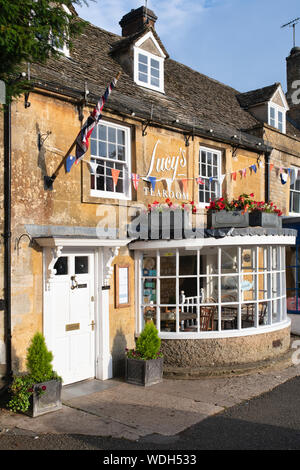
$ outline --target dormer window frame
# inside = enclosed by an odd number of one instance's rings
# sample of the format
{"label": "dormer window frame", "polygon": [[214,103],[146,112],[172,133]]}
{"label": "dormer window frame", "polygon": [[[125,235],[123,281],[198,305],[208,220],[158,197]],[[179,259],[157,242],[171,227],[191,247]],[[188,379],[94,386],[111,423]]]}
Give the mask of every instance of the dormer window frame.
{"label": "dormer window frame", "polygon": [[[268,124],[281,132],[285,134],[286,132],[286,109],[283,107],[271,101],[269,102],[268,103]],[[282,113],[281,114],[282,119],[280,119],[280,114],[278,113]],[[274,110],[274,114],[272,114],[273,109]]]}
{"label": "dormer window frame", "polygon": [[[164,61],[166,56],[159,45],[152,32],[148,32],[134,44],[134,80],[139,86],[163,93],[164,93]],[[158,55],[152,53],[146,50],[141,47],[144,42],[149,38],[152,40],[158,52]],[[151,83],[151,78],[157,78],[157,69],[158,71],[159,87]],[[147,80],[145,81],[140,79],[141,75],[145,76]],[[155,76],[151,74],[151,68],[155,72]],[[140,61],[142,55],[144,62]],[[154,65],[151,67],[151,60]],[[141,71],[142,67],[145,71]],[[154,64],[154,60],[156,63]]]}

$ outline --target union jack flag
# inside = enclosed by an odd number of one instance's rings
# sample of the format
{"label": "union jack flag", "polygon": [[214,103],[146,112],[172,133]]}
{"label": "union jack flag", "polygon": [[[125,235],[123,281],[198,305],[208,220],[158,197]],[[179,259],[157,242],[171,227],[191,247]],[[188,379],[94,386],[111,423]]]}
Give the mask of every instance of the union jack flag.
{"label": "union jack flag", "polygon": [[138,187],[138,183],[139,183],[140,176],[134,173],[132,173],[132,181],[135,189],[137,192]]}
{"label": "union jack flag", "polygon": [[95,107],[83,126],[77,137],[76,142],[76,159],[75,164],[78,164],[85,154],[89,147],[89,139],[95,126],[97,125],[102,116],[102,110],[112,91],[115,87],[120,74],[112,80],[106,89],[104,94],[99,100]]}

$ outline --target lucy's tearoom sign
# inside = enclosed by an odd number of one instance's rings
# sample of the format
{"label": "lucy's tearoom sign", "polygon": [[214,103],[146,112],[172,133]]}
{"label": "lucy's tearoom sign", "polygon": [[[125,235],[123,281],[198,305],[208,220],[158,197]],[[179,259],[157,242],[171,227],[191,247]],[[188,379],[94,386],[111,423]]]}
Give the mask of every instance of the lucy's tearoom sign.
{"label": "lucy's tearoom sign", "polygon": [[[141,179],[151,183],[151,187],[144,187],[144,195],[149,196],[176,199],[181,199],[188,200],[187,183],[188,180],[184,174],[177,174],[179,168],[185,168],[187,165],[186,153],[184,149],[180,148],[178,153],[175,155],[167,155],[164,157],[157,156],[157,148],[160,141],[158,139],[154,146],[148,171],[147,175]],[[156,188],[156,182],[162,182],[165,188],[159,189]],[[180,190],[176,189],[173,184],[175,181],[178,183]],[[153,176],[153,170],[156,175],[163,174],[161,177],[157,176]],[[163,176],[167,173],[168,177]]]}

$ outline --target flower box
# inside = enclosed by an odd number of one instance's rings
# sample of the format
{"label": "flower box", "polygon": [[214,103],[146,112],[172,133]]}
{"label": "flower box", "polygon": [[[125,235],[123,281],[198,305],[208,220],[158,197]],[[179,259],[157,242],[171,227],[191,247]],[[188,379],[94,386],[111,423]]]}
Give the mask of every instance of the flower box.
{"label": "flower box", "polygon": [[191,237],[192,230],[189,218],[189,212],[180,209],[178,210],[153,211],[149,213],[141,215],[140,230],[140,239],[179,239]]}
{"label": "flower box", "polygon": [[59,410],[62,408],[61,396],[62,384],[61,380],[51,380],[49,381],[33,385],[33,392],[30,398],[30,406],[26,413],[28,415],[32,417],[36,417],[47,413]]}
{"label": "flower box", "polygon": [[280,217],[275,213],[271,213],[254,211],[249,214],[249,222],[250,226],[259,226],[267,228],[281,228],[282,226],[282,218]]}
{"label": "flower box", "polygon": [[240,228],[249,227],[249,213],[247,212],[243,213],[243,211],[229,211],[223,210],[221,211],[212,211],[208,212],[207,217],[207,226],[210,228],[230,228],[228,227]]}
{"label": "flower box", "polygon": [[126,361],[125,378],[126,382],[131,384],[144,386],[148,386],[156,384],[162,382],[163,378],[163,358],[152,359],[146,360],[130,358],[126,357]]}

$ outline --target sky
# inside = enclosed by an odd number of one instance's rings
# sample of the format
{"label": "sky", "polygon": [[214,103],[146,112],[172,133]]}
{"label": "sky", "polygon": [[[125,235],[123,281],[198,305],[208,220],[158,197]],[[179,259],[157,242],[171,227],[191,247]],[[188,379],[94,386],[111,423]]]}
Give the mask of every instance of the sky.
{"label": "sky", "polygon": [[[286,59],[293,45],[293,29],[289,27],[281,28],[281,26],[300,16],[300,0],[148,0],[147,5],[158,17],[155,28],[168,53],[171,58],[242,92],[257,89],[279,81],[282,85],[286,92]],[[124,14],[145,4],[145,0],[89,0],[89,6],[76,7],[79,16],[95,25],[112,32],[121,35],[120,20]],[[300,19],[296,29],[296,46],[300,46]]]}

